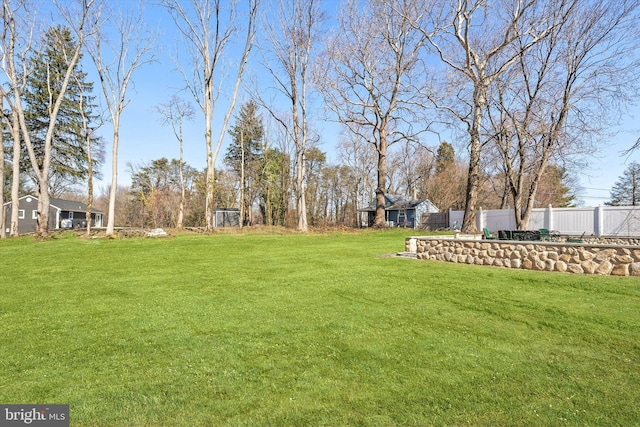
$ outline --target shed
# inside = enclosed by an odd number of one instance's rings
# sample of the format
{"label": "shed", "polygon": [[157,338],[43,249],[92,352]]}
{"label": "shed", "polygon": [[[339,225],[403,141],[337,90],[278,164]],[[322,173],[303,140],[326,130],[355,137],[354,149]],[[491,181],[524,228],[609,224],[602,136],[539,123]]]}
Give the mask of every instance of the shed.
{"label": "shed", "polygon": [[220,227],[240,227],[240,213],[239,209],[229,208],[219,208],[214,210],[214,221],[213,226],[217,228]]}
{"label": "shed", "polygon": [[[54,198],[50,198],[49,223],[49,229],[52,230],[86,227],[86,217],[87,205],[81,202]],[[20,234],[32,233],[36,231],[38,216],[38,198],[32,195],[27,195],[19,198],[18,230]],[[92,208],[91,218],[93,227],[101,227],[103,223],[103,212]],[[2,206],[5,213],[5,222],[6,232],[10,233],[11,211],[11,202],[7,202]]]}
{"label": "shed", "polygon": [[[428,199],[407,199],[400,195],[390,194],[385,194],[385,218],[386,222],[389,227],[395,227],[418,228],[423,214],[439,212],[438,208]],[[358,210],[365,215],[361,222],[363,227],[373,226],[375,217],[376,205],[375,199],[366,207]]]}

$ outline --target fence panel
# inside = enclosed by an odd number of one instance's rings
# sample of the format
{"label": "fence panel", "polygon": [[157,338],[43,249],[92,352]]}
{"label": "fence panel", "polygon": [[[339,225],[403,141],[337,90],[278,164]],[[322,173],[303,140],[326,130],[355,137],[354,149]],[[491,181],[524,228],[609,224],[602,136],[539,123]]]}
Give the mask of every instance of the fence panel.
{"label": "fence panel", "polygon": [[586,232],[587,236],[596,232],[595,213],[595,208],[589,207],[591,208],[553,208],[552,211],[552,229],[559,231],[564,234],[570,234],[581,235]]}
{"label": "fence panel", "polygon": [[548,209],[544,208],[534,208],[531,213],[529,223],[528,229],[534,230],[538,230],[542,228],[548,228],[548,221],[547,217],[548,213]]}
{"label": "fence panel", "polygon": [[605,206],[601,208],[603,215],[602,225],[603,227],[602,234],[609,236],[636,236],[640,235],[640,207],[631,207]]}
{"label": "fence panel", "polygon": [[[640,236],[640,207],[623,206],[625,207],[601,206],[597,207],[573,208],[539,208],[533,209],[527,229],[532,230],[547,228],[567,235],[585,235],[620,236]],[[477,226],[480,230],[485,227],[492,233],[502,230],[516,230],[515,218],[512,209],[503,210],[480,210],[476,213],[478,217]],[[462,223],[465,211],[450,211],[449,213],[449,224],[452,229],[455,223],[459,228]]]}
{"label": "fence panel", "polygon": [[512,230],[516,229],[516,222],[512,209],[503,209],[501,210],[487,210],[483,211],[484,219],[480,228],[487,228],[490,232],[495,232],[499,230]]}
{"label": "fence panel", "polygon": [[449,225],[448,212],[441,212],[439,213],[426,213],[422,214],[420,228],[427,230],[438,230],[447,228]]}
{"label": "fence panel", "polygon": [[453,230],[454,229],[460,229],[462,225],[464,216],[464,211],[449,210],[449,228]]}

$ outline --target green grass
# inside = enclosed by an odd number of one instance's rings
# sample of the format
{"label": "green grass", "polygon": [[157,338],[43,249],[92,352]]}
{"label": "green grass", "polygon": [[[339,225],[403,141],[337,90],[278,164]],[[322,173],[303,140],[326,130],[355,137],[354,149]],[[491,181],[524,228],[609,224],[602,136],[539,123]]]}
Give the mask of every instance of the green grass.
{"label": "green grass", "polygon": [[182,235],[167,239],[87,240],[64,235],[41,243],[27,238],[0,241],[0,403],[69,403],[72,426],[364,425],[412,425],[625,426],[640,425],[640,282],[636,279],[555,274],[379,257],[383,254],[403,250],[405,231],[351,233]]}

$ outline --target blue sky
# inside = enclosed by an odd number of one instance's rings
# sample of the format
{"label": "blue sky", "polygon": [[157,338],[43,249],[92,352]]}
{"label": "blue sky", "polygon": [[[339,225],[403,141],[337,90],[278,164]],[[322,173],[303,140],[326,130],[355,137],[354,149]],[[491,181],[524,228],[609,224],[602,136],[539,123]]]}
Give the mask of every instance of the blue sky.
{"label": "blue sky", "polygon": [[[146,65],[137,70],[128,93],[130,102],[122,114],[118,167],[120,184],[126,185],[131,182],[127,168],[128,163],[138,164],[151,161],[162,157],[177,158],[179,154],[178,144],[170,127],[161,126],[156,108],[161,103],[167,102],[172,95],[177,94],[193,104],[196,114],[195,120],[185,124],[184,156],[187,164],[202,170],[206,164],[206,152],[204,138],[204,123],[201,112],[188,91],[178,92],[184,86],[184,82],[172,58],[178,44],[173,22],[164,9],[158,6],[146,6],[146,20],[149,26],[159,30],[154,63]],[[579,176],[584,189],[580,197],[584,205],[593,206],[604,203],[609,197],[609,191],[614,183],[623,172],[629,162],[638,159],[640,153],[635,153],[630,157],[621,157],[620,152],[630,147],[640,136],[640,109],[634,108],[631,112],[620,117],[621,126],[611,129],[615,136],[601,144],[597,156],[588,159],[588,166],[582,170]],[[337,124],[319,121],[316,126],[321,130],[321,149],[327,152],[331,161],[337,159],[335,151],[340,136]],[[106,155],[102,179],[95,185],[102,190],[110,181],[111,157],[111,127],[108,122],[100,131],[104,138]],[[258,53],[255,47],[245,76],[248,85],[249,80],[267,81],[268,76],[261,74],[257,65]],[[221,94],[214,119],[214,144],[218,137],[223,116],[227,107],[226,97],[230,92]],[[229,137],[227,135],[216,165],[221,166]],[[237,107],[248,99],[247,91],[240,91]],[[436,146],[440,142],[432,134],[426,144]],[[329,14],[334,12],[336,2],[329,1],[327,5]],[[86,57],[85,70],[91,73],[92,65]],[[96,84],[96,94],[101,95],[97,84],[98,80],[94,77]],[[263,0],[262,7],[266,6],[269,1]],[[227,86],[234,84],[232,77]]]}

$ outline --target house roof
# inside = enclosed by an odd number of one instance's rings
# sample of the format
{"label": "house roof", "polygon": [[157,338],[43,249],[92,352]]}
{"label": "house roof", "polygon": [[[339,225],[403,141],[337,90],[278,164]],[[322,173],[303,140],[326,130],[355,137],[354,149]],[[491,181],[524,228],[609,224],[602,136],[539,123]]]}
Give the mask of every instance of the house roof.
{"label": "house roof", "polygon": [[[403,196],[395,194],[385,194],[385,210],[394,210],[409,209],[414,208],[422,204],[426,204],[430,209],[428,210],[433,210],[438,211],[438,209],[430,200],[426,199],[418,199],[414,200],[406,199]],[[368,206],[357,210],[359,211],[364,212],[375,212],[376,208],[375,201]]]}
{"label": "house roof", "polygon": [[[51,207],[58,209],[62,211],[77,212],[86,212],[87,208],[87,205],[81,202],[62,199],[54,198],[50,198],[50,203]],[[28,197],[38,200],[38,198],[32,195],[27,195],[19,198],[20,200]],[[103,212],[92,207],[92,213],[103,213]],[[7,205],[11,205],[11,201],[4,204]]]}
{"label": "house roof", "polygon": [[[86,212],[88,206],[84,203],[76,201],[72,201],[63,199],[51,198],[50,200],[50,204],[64,211],[82,212]],[[101,211],[95,209],[91,209],[93,213],[101,213]]]}

